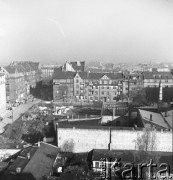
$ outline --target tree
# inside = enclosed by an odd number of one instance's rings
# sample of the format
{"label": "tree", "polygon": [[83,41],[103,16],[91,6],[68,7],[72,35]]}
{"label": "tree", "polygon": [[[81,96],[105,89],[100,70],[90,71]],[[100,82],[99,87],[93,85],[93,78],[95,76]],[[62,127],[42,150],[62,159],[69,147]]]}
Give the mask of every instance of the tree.
{"label": "tree", "polygon": [[62,151],[67,152],[73,152],[74,146],[73,140],[66,140],[62,146],[61,150],[62,148]]}
{"label": "tree", "polygon": [[146,92],[145,89],[141,89],[143,90],[134,91],[130,91],[129,95],[130,93],[130,98],[132,98],[133,99],[133,103],[143,105],[147,105],[148,103],[146,96]]}
{"label": "tree", "polygon": [[[160,159],[159,154],[154,152],[156,148],[156,133],[155,128],[150,125],[147,125],[147,126],[143,131],[142,135],[138,135],[138,136],[136,140],[136,150],[134,154],[134,159],[135,163],[147,163],[147,165],[150,161],[152,159],[154,163],[158,164]],[[148,170],[144,168],[144,169],[142,172],[144,173],[142,174],[144,178],[145,179],[149,178],[147,174],[148,174]],[[143,161],[143,162],[140,161],[144,160]]]}

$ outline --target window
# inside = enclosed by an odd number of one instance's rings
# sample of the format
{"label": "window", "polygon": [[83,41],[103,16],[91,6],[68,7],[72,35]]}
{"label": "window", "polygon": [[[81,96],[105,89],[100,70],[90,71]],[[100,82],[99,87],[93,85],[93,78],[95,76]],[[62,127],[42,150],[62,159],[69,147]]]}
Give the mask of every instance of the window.
{"label": "window", "polygon": [[104,95],[104,91],[102,91],[102,95]]}
{"label": "window", "polygon": [[97,160],[95,163],[95,167],[98,168],[100,167],[100,164]]}
{"label": "window", "polygon": [[79,83],[79,79],[76,79],[76,83]]}
{"label": "window", "polygon": [[102,89],[104,89],[104,86],[102,86]]}
{"label": "window", "polygon": [[76,85],[77,90],[79,87],[79,85]]}
{"label": "window", "polygon": [[106,88],[109,89],[109,86]]}
{"label": "window", "polygon": [[107,95],[109,95],[109,92],[107,92]]}
{"label": "window", "polygon": [[79,94],[79,91],[76,91],[76,94]]}

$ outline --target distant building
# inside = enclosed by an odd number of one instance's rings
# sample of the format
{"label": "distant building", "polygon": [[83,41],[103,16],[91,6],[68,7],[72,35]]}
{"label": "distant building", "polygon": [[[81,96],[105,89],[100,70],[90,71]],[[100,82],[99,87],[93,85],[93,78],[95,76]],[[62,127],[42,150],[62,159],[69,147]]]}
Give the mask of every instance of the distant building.
{"label": "distant building", "polygon": [[38,82],[41,80],[40,67],[39,63],[35,62],[25,61],[15,61],[17,62],[12,62],[11,64],[7,66],[1,67],[1,72],[5,73],[6,79],[6,89],[7,101],[11,101],[15,102],[27,97],[28,94],[30,94],[30,87],[35,87],[37,82]]}
{"label": "distant building", "polygon": [[64,71],[80,72],[84,72],[85,70],[85,61],[79,61],[73,62],[69,62],[66,61],[65,65],[64,63]]}
{"label": "distant building", "polygon": [[5,74],[0,74],[0,117],[2,113],[6,111],[6,94],[5,79]]}
{"label": "distant building", "polygon": [[52,80],[53,78],[54,69],[57,68],[62,68],[62,67],[55,65],[42,65],[41,68],[41,77],[42,81],[47,80]]}
{"label": "distant building", "polygon": [[153,72],[145,71],[144,73],[143,71],[144,81],[144,87],[159,87],[159,83],[161,82],[163,87],[173,87],[173,74],[172,76],[171,72],[159,72],[157,71]]}
{"label": "distant building", "polygon": [[128,73],[124,74],[123,87],[123,93],[128,94],[130,90],[131,91],[136,92],[142,90],[143,86],[143,75],[140,73],[129,73],[127,74]]}

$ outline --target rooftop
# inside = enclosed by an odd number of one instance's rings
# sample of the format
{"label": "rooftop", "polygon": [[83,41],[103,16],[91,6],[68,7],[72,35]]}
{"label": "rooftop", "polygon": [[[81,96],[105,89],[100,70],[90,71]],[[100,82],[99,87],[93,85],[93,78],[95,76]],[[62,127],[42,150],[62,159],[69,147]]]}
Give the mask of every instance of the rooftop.
{"label": "rooftop", "polygon": [[[144,110],[139,109],[139,112],[143,120],[144,124],[147,123],[151,123],[155,125],[166,129],[170,129],[168,124],[165,121],[162,115],[159,113],[152,112]],[[152,121],[150,118],[152,115]]]}

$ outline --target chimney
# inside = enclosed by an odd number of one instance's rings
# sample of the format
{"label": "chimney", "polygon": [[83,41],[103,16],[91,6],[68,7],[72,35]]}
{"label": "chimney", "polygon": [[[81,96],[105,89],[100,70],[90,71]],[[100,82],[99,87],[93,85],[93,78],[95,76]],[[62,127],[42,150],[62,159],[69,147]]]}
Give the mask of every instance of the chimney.
{"label": "chimney", "polygon": [[40,147],[40,141],[38,141],[38,147]]}
{"label": "chimney", "polygon": [[168,112],[166,110],[165,112],[165,117],[169,116],[168,115]]}
{"label": "chimney", "polygon": [[30,153],[27,153],[27,158],[30,159]]}
{"label": "chimney", "polygon": [[150,114],[150,121],[152,121],[152,114]]}

